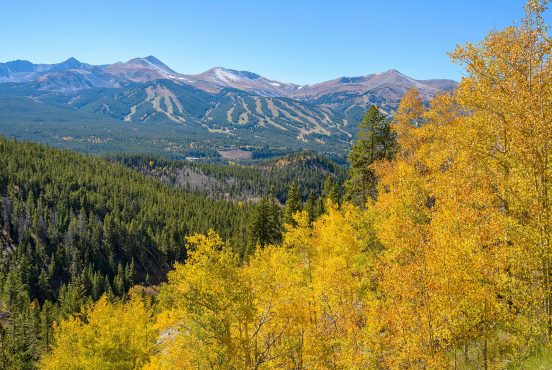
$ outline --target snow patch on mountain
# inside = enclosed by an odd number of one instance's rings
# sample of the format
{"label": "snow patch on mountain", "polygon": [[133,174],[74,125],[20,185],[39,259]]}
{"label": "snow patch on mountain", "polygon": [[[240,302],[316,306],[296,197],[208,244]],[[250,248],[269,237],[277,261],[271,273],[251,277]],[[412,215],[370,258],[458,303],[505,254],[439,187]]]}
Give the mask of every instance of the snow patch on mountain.
{"label": "snow patch on mountain", "polygon": [[219,67],[218,67],[214,69],[214,73],[216,77],[220,80],[225,83],[230,83],[230,81],[238,81],[241,79],[240,78],[227,70],[223,68]]}

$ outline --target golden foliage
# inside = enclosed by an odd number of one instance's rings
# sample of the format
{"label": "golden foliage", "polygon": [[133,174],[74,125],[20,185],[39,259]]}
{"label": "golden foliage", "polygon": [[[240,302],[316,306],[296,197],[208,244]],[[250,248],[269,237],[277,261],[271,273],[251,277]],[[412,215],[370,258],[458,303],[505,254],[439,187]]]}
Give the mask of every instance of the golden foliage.
{"label": "golden foliage", "polygon": [[366,351],[366,341],[371,340],[366,325],[368,308],[372,305],[370,290],[370,261],[372,257],[365,220],[357,208],[348,205],[340,212],[328,204],[330,210],[310,229],[308,225],[308,216],[305,212],[296,214],[297,227],[289,230],[283,247],[269,246],[257,251],[246,265],[240,266],[238,258],[214,233],[189,239],[196,247],[188,261],[169,274],[169,282],[161,291],[162,313],[157,317],[162,339],[158,353],[152,360],[148,368],[229,368],[244,369],[281,367],[286,368],[366,367],[371,357]]}
{"label": "golden foliage", "polygon": [[115,302],[109,302],[105,296],[101,297],[95,304],[84,312],[85,319],[74,316],[62,322],[55,332],[55,345],[52,351],[41,361],[41,368],[48,369],[137,369],[145,365],[153,351],[153,347],[157,339],[157,333],[153,327],[152,314],[148,304],[136,293],[131,293],[131,298],[127,303]]}
{"label": "golden foliage", "polygon": [[[185,264],[177,264],[160,292],[155,328],[149,326],[149,314],[139,299],[133,299],[126,305],[108,303],[104,298],[88,311],[86,323],[75,318],[62,323],[56,335],[56,347],[43,363],[46,368],[136,367],[147,362],[147,369],[199,368],[228,369],[290,368],[389,369],[496,368],[515,367],[538,346],[547,345],[552,334],[552,142],[552,72],[550,58],[551,41],[542,17],[544,2],[530,0],[526,7],[527,14],[521,26],[493,32],[482,42],[459,47],[450,56],[465,65],[467,74],[455,92],[435,97],[427,108],[415,90],[408,91],[398,109],[394,126],[400,147],[394,160],[382,160],[371,165],[378,178],[377,200],[369,201],[364,210],[346,203],[339,208],[328,201],[327,212],[311,225],[306,211],[294,214],[295,225],[285,232],[283,245],[261,248],[244,264],[215,233],[188,238],[192,251]],[[150,335],[159,332],[158,342],[153,346]]]}

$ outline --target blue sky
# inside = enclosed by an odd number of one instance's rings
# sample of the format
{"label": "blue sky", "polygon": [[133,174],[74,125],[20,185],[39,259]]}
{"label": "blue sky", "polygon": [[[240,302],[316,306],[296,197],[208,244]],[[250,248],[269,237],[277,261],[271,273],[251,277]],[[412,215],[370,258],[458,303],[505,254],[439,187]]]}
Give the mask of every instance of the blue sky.
{"label": "blue sky", "polygon": [[[314,83],[338,77],[363,75],[393,68],[416,78],[460,78],[462,69],[450,63],[446,52],[453,50],[456,44],[481,39],[492,29],[500,29],[522,18],[524,0],[400,0],[394,1],[326,0],[269,0],[223,1],[117,0],[46,1],[2,0],[0,7],[0,61],[23,59],[44,63],[60,62],[72,56],[86,63],[105,64],[140,56],[154,55],[178,72],[198,73],[215,66],[252,71],[277,80],[299,83]],[[550,19],[550,10],[545,18]]]}

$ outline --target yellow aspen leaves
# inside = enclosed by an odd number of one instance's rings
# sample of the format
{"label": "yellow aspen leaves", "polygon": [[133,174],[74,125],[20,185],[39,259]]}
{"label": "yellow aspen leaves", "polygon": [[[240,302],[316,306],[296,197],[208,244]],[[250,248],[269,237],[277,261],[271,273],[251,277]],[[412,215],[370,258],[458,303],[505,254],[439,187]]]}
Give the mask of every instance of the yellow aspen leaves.
{"label": "yellow aspen leaves", "polygon": [[325,214],[311,223],[305,210],[294,213],[280,244],[261,247],[245,263],[215,232],[188,238],[189,259],[172,270],[156,298],[155,317],[142,300],[133,296],[128,303],[111,303],[103,298],[86,311],[85,319],[70,318],[59,325],[53,350],[42,362],[43,368],[53,368],[242,369],[486,369],[518,368],[537,348],[549,346],[552,332],[552,73],[550,58],[552,43],[542,16],[546,2],[531,0],[526,4],[526,16],[519,26],[491,32],[481,43],[459,46],[450,56],[465,67],[466,75],[453,93],[436,96],[426,105],[416,90],[409,90],[398,107],[393,126],[399,146],[394,159],[383,159],[370,164],[377,179],[377,195],[362,208],[346,203],[338,207],[328,200]]}
{"label": "yellow aspen leaves", "polygon": [[152,312],[147,302],[137,293],[131,293],[129,301],[125,303],[119,302],[110,303],[104,295],[94,305],[84,311],[85,320],[75,316],[65,320],[55,330],[55,345],[51,352],[41,361],[41,368],[48,369],[136,369],[145,365],[153,351],[155,343],[158,339],[158,334],[153,325]]}

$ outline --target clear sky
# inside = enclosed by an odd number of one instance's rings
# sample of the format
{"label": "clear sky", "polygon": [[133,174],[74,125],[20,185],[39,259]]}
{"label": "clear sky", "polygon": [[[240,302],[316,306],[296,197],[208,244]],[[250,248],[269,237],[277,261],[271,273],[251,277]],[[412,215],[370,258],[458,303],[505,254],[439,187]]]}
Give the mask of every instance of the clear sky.
{"label": "clear sky", "polygon": [[[456,44],[481,39],[492,29],[499,29],[523,18],[523,0],[283,0],[186,1],[156,0],[77,0],[67,1],[45,0],[2,0],[0,7],[0,61],[25,59],[38,63],[60,62],[71,56],[90,64],[104,64],[127,60],[139,56],[154,55],[180,73],[198,73],[215,66],[252,71],[273,79],[301,84],[319,82],[341,76],[355,76],[395,69],[415,78],[460,78],[460,67],[451,64],[446,52],[453,50]],[[546,19],[551,19],[549,9]]]}

